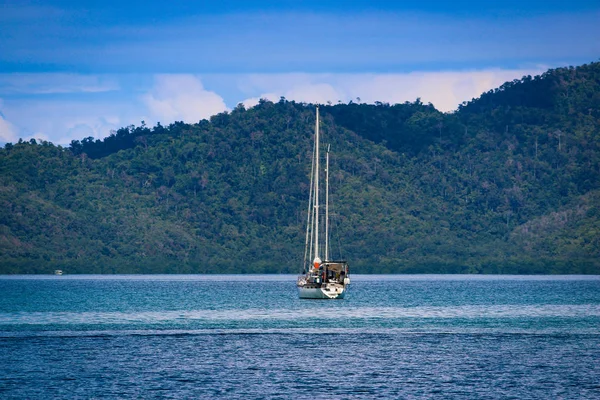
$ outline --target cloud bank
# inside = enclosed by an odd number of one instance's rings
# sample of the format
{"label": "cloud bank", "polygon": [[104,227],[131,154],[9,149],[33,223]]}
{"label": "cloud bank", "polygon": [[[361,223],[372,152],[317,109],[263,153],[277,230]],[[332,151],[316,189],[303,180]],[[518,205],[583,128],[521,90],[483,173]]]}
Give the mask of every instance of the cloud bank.
{"label": "cloud bank", "polygon": [[9,94],[32,95],[47,95],[77,93],[97,93],[115,91],[119,90],[120,86],[114,77],[106,75],[86,75],[69,73],[47,73],[43,74],[27,73],[16,73],[12,74],[0,74],[0,93]]}
{"label": "cloud bank", "polygon": [[18,140],[17,134],[13,126],[0,115],[0,142],[14,142]]}
{"label": "cloud bank", "polygon": [[257,104],[259,98],[265,98],[275,102],[282,96],[289,100],[304,102],[317,103],[358,101],[368,103],[379,101],[392,104],[415,100],[420,97],[423,102],[431,102],[438,110],[446,112],[456,110],[459,104],[477,97],[482,93],[499,86],[506,81],[520,78],[526,75],[535,75],[543,72],[546,68],[508,70],[496,69],[477,71],[419,72],[401,74],[257,74],[242,77],[240,86],[246,92],[260,92],[260,95],[247,98],[242,103],[248,107]]}
{"label": "cloud bank", "polygon": [[174,121],[197,122],[223,111],[227,110],[224,100],[217,94],[213,92],[205,90],[200,79],[192,75],[186,74],[181,75],[159,75],[155,76],[155,83],[153,88],[141,98],[147,107],[152,119],[169,123]]}
{"label": "cloud bank", "polygon": [[14,127],[6,120],[4,115],[2,111],[4,103],[0,97],[0,142],[12,142],[18,139],[17,133]]}
{"label": "cloud bank", "polygon": [[[58,144],[69,144],[71,140],[88,137],[105,138],[113,130],[130,125],[139,125],[142,120],[151,126],[158,122],[168,124],[177,121],[192,123],[232,108],[241,101],[247,107],[255,106],[261,97],[277,102],[281,96],[298,102],[317,103],[357,102],[372,103],[379,101],[392,104],[419,99],[426,103],[430,102],[438,109],[446,112],[455,110],[461,102],[470,100],[489,90],[499,86],[504,82],[545,71],[546,67],[519,69],[494,69],[470,71],[450,71],[385,74],[320,74],[298,73],[256,74],[224,74],[204,75],[180,74],[133,76],[129,74],[115,75],[98,80],[94,76],[74,77],[80,88],[82,83],[111,82],[107,87],[119,88],[107,91],[76,91],[55,93],[64,79],[52,74],[29,77],[27,84],[13,83],[5,76],[0,76],[0,94],[6,100],[0,104],[0,141],[9,142],[33,137],[46,139]],[[2,87],[21,88],[21,92],[1,91]],[[52,93],[46,92],[50,87],[55,88]],[[30,82],[40,82],[38,87]]]}

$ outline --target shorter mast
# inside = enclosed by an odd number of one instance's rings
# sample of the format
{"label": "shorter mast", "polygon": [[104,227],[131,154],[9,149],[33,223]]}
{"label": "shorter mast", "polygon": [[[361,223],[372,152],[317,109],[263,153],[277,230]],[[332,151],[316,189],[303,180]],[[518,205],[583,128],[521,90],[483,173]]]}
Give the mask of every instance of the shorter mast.
{"label": "shorter mast", "polygon": [[325,261],[329,261],[329,246],[328,241],[329,237],[328,233],[329,225],[329,210],[328,206],[329,202],[328,200],[329,192],[329,155],[330,145],[328,145],[326,155],[326,196],[325,219]]}

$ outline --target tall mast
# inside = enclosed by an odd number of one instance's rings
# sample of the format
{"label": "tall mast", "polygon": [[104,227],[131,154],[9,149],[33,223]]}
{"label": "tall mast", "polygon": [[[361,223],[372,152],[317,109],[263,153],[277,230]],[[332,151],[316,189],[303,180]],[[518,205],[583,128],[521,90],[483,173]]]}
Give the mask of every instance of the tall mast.
{"label": "tall mast", "polygon": [[329,218],[328,216],[329,212],[328,207],[329,201],[328,203],[329,189],[329,156],[330,144],[327,148],[326,159],[326,196],[325,219],[325,260],[327,261],[329,260],[329,256],[328,252],[329,248],[328,241],[328,232]]}
{"label": "tall mast", "polygon": [[314,244],[315,250],[315,257],[314,262],[315,266],[320,263],[319,254],[319,109],[317,105],[316,110],[315,140],[315,175],[314,179],[315,183],[314,193],[315,205],[315,228],[314,226],[315,234],[315,240]]}
{"label": "tall mast", "polygon": [[[307,258],[310,258],[312,255],[312,243],[313,245],[312,236],[313,232],[310,228],[311,224],[313,195],[313,191],[314,187],[313,183],[315,158],[314,157],[314,150],[313,148],[311,171],[310,178],[310,182],[309,199],[307,213],[306,235],[305,244],[305,249],[303,267],[303,271],[306,271],[307,265]],[[310,250],[308,249],[310,244]],[[308,238],[310,234],[310,239]]]}

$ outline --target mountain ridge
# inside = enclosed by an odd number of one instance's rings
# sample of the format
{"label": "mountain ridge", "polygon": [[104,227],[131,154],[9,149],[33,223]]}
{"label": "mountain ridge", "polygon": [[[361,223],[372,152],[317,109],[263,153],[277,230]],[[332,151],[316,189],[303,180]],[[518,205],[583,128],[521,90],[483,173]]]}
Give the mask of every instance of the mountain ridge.
{"label": "mountain ridge", "polygon": [[[538,77],[517,79],[460,106],[455,113],[442,113],[419,100],[402,104],[342,104],[321,106],[323,139],[332,146],[332,224],[341,227],[341,250],[357,273],[600,273],[598,253],[600,169],[600,63],[551,70]],[[0,273],[47,273],[57,268],[74,273],[289,273],[301,270],[315,105],[283,100],[275,103],[264,100],[250,110],[241,106],[193,125],[177,122],[169,125],[124,127],[102,141],[86,138],[65,148],[36,140],[5,145],[0,154]]]}

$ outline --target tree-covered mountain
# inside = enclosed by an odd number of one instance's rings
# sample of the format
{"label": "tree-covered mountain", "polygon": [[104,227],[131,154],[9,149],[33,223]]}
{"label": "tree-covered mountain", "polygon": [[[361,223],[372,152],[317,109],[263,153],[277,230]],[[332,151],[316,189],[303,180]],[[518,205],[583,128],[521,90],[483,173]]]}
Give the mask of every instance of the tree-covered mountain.
{"label": "tree-covered mountain", "polygon": [[[348,259],[354,272],[381,273],[412,272],[521,273],[600,273],[600,62],[581,66],[555,69],[542,75],[515,80],[462,105],[453,113],[442,113],[419,101],[401,104],[344,104],[321,106],[323,141],[331,146],[331,174],[332,252]],[[5,145],[0,154],[0,273],[46,273],[59,268],[71,273],[238,273],[297,272],[302,268],[315,106],[282,100],[276,103],[263,101],[249,110],[241,106],[195,124],[176,123],[166,126],[122,128],[104,140],[85,139],[72,142],[68,148],[33,141]]]}

